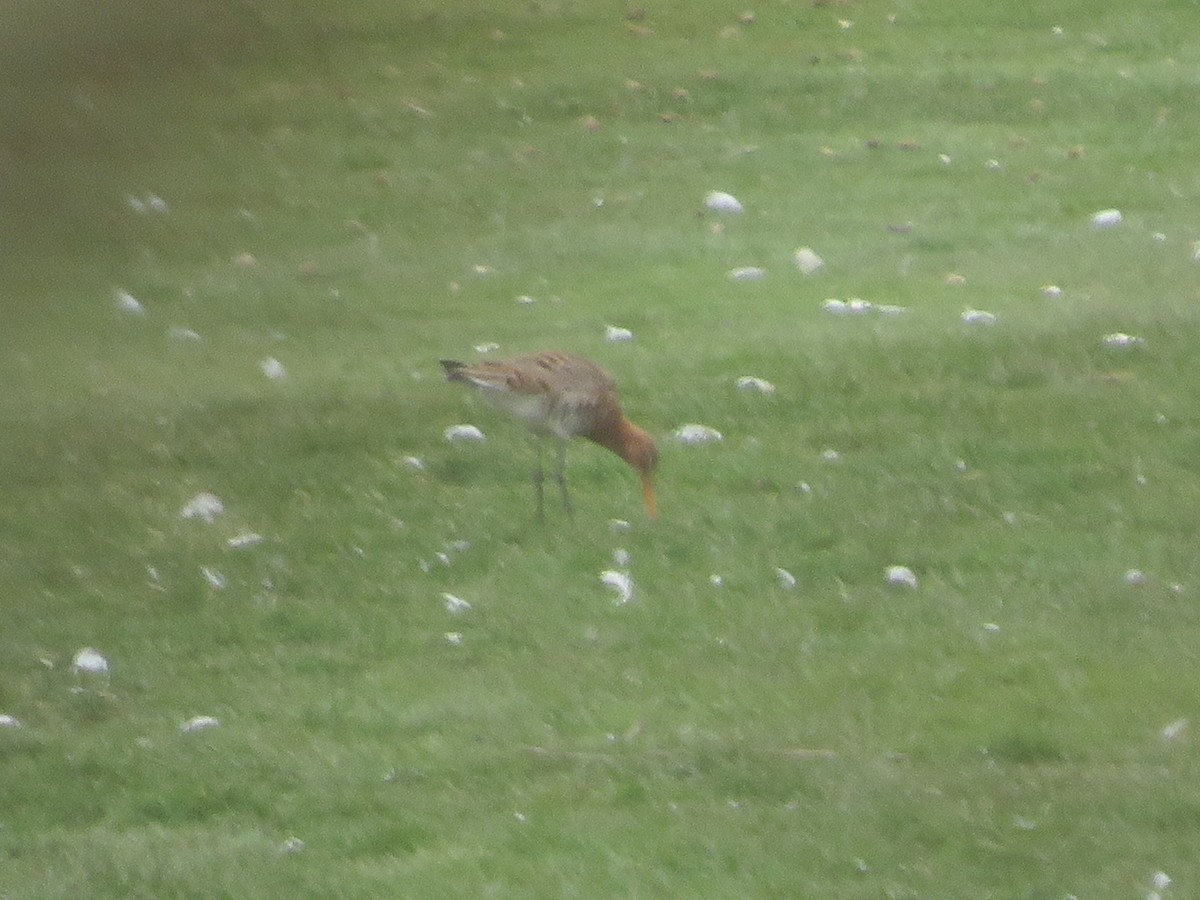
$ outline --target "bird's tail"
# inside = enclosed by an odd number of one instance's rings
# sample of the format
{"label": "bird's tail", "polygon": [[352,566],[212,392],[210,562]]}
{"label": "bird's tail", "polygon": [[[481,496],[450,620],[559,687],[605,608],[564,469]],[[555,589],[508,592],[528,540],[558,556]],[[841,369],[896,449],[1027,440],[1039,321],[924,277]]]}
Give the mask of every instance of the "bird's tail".
{"label": "bird's tail", "polygon": [[444,370],[447,380],[451,381],[456,380],[466,380],[461,373],[466,368],[466,364],[456,360],[442,359],[440,363]]}

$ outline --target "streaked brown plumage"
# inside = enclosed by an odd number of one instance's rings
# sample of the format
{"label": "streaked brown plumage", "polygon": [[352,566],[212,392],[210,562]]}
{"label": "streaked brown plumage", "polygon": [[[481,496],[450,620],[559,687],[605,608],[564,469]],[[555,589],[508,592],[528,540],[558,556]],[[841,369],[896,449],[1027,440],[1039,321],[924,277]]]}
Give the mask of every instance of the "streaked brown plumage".
{"label": "streaked brown plumage", "polygon": [[[651,519],[658,517],[653,477],[658,461],[658,449],[651,435],[628,420],[620,405],[614,379],[599,365],[582,357],[559,351],[546,351],[531,355],[467,364],[451,360],[441,360],[448,380],[469,383],[493,404],[517,417],[539,438],[558,438],[558,457],[554,476],[559,485],[565,510],[573,512],[565,479],[565,457],[567,444],[573,437],[584,437],[614,452],[640,474],[646,506]],[[534,474],[539,519],[543,517],[543,471],[539,439],[538,464]]]}

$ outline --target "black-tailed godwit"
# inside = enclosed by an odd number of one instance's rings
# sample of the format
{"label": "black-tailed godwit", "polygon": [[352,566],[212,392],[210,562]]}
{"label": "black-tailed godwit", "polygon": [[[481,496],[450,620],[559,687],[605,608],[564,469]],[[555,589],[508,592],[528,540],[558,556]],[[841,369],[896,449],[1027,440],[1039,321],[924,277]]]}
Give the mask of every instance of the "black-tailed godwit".
{"label": "black-tailed godwit", "polygon": [[624,415],[612,376],[595,362],[561,351],[547,351],[530,355],[468,364],[451,360],[441,360],[447,379],[471,384],[494,405],[519,418],[538,438],[537,464],[534,473],[538,518],[544,519],[542,448],[545,437],[557,437],[557,460],[553,476],[559,485],[565,510],[570,516],[573,510],[567,488],[565,470],[567,445],[573,437],[584,437],[616,453],[640,475],[646,507],[651,518],[657,518],[657,503],[653,478],[659,456],[654,439]]}

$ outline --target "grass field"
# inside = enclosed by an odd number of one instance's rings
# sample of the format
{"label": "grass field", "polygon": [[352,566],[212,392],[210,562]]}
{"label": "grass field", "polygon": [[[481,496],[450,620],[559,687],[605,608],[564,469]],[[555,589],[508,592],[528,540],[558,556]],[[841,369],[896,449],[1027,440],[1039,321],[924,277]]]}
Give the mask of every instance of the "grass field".
{"label": "grass field", "polygon": [[[801,2],[624,4],[583,2],[303,3],[92,4],[66,0],[0,10],[0,713],[15,719],[0,727],[0,897],[560,897],[1187,898],[1199,891],[1200,443],[1195,336],[1200,325],[1195,117],[1200,3]],[[557,347],[596,357],[618,377],[629,415],[659,437],[661,521],[646,522],[634,475],[598,447],[571,448],[574,523],[551,503],[546,527],[534,521],[530,445],[520,428],[440,377],[439,357],[478,358],[486,341],[501,354]],[[626,552],[636,594],[620,606],[598,576]],[[719,429],[721,443],[684,447],[671,433],[691,421]],[[826,298],[904,307],[903,313],[833,314]],[[464,421],[484,429],[486,444],[450,445],[442,431]],[[225,505],[210,523],[180,513],[204,491]],[[84,646],[108,659],[107,677],[72,670]],[[825,265],[806,276],[791,261],[796,247],[813,247]],[[740,216],[704,208],[713,189],[739,197]],[[889,565],[912,569],[916,589],[886,583]],[[770,380],[771,396],[738,390],[744,374]],[[606,342],[608,324],[632,329],[632,343]],[[737,283],[726,273],[752,265],[765,277]],[[1103,209],[1122,211],[1117,227],[1092,225]],[[220,724],[185,732],[196,715]]]}

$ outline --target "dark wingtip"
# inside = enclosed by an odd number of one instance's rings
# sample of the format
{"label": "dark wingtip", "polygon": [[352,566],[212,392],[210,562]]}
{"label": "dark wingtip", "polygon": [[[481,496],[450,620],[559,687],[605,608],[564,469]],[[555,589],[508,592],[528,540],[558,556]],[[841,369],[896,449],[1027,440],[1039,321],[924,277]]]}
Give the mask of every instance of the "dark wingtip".
{"label": "dark wingtip", "polygon": [[447,359],[440,359],[440,364],[443,368],[448,379],[453,379],[460,370],[465,368],[465,364],[459,361]]}

